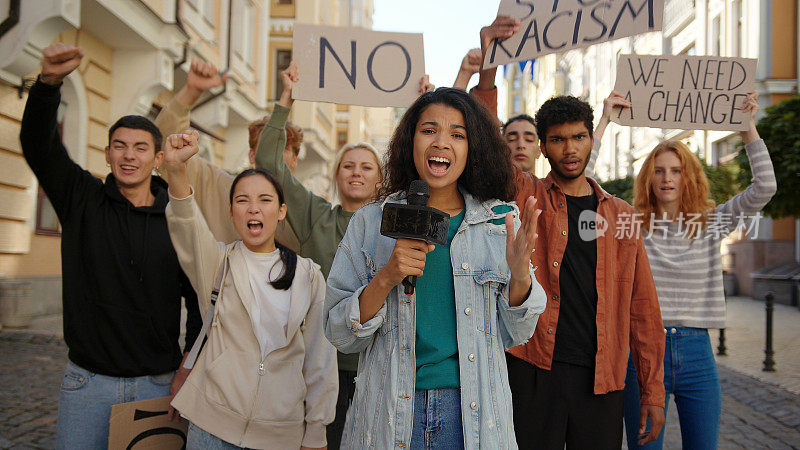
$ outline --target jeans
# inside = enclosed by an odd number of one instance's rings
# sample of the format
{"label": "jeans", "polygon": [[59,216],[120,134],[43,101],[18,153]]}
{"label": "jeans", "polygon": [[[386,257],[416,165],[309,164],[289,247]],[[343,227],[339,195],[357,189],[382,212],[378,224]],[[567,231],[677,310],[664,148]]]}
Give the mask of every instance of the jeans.
{"label": "jeans", "polygon": [[[671,327],[666,329],[666,341],[664,365],[664,380],[666,395],[665,404],[668,405],[670,394],[674,395],[679,417],[683,449],[717,449],[721,409],[721,392],[717,368],[714,358],[708,333],[706,329],[682,327]],[[662,449],[664,433],[663,428],[658,440],[643,447],[637,444],[640,412],[639,393],[635,367],[629,357],[625,391],[625,422],[628,448]]]}
{"label": "jeans", "polygon": [[186,450],[234,450],[242,448],[221,439],[190,422],[187,434]]}
{"label": "jeans", "polygon": [[340,448],[347,412],[354,397],[355,391],[355,379],[358,372],[352,371],[338,370],[339,380],[339,389],[336,407],[335,420],[326,428],[328,446],[329,450],[339,450]]}
{"label": "jeans", "polygon": [[70,361],[66,367],[60,390],[59,398],[56,449],[108,449],[109,422],[111,406],[115,404],[168,396],[174,372],[169,372],[161,375],[124,378],[106,376],[93,373],[78,366]]}
{"label": "jeans", "polygon": [[410,448],[414,450],[425,449],[464,449],[464,442],[461,412],[461,396],[460,389],[449,388],[447,389],[415,390],[414,401],[413,428]]}

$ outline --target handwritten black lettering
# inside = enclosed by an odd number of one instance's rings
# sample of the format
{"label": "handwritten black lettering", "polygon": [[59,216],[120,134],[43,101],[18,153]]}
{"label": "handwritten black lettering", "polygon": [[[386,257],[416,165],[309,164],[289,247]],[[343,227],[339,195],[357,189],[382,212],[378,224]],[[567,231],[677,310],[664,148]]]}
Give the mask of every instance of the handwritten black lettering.
{"label": "handwritten black lettering", "polygon": [[356,80],[356,41],[351,41],[351,67],[349,72],[340,58],[329,42],[325,37],[320,37],[320,43],[319,88],[325,88],[325,79],[326,49],[327,49],[338,63],[351,85],[355,90]]}
{"label": "handwritten black lettering", "polygon": [[[410,77],[412,68],[410,55],[408,52],[400,43],[392,41],[388,41],[380,44],[373,49],[368,58],[367,65],[367,72],[371,83],[380,90],[387,93],[396,92],[405,86]],[[405,57],[406,67],[406,73],[403,81],[397,88],[391,89],[386,89],[379,85],[373,74],[373,61],[376,54],[379,49],[385,46],[396,46],[402,51]]]}

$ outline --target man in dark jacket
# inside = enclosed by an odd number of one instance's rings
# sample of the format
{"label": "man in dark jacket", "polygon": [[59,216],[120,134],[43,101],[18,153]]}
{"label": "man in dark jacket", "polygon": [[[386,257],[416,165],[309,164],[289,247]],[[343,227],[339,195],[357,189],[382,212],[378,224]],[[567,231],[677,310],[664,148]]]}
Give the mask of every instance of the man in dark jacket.
{"label": "man in dark jacket", "polygon": [[195,294],[180,267],[169,236],[164,212],[168,199],[166,182],[150,174],[162,159],[161,135],[152,122],[142,116],[124,116],[111,127],[105,153],[111,172],[104,182],[82,169],[70,159],[59,135],[57,120],[61,84],[64,78],[78,66],[83,55],[81,48],[55,43],[44,50],[41,75],[30,91],[22,121],[20,136],[24,156],[53,205],[62,225],[62,261],[64,337],[69,349],[69,359],[62,383],[59,401],[57,448],[103,448],[107,447],[110,408],[113,404],[166,396],[180,386],[182,379],[176,372],[183,357],[178,342],[180,331],[180,298],[185,296],[188,313],[186,346],[187,350],[198,335],[201,322]]}

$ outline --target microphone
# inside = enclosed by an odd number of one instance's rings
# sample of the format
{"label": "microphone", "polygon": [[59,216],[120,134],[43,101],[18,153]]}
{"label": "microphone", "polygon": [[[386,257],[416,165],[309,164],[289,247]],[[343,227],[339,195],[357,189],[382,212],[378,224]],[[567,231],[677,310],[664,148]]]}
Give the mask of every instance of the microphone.
{"label": "microphone", "polygon": [[[413,180],[407,193],[407,204],[388,203],[384,206],[381,225],[381,234],[395,239],[402,238],[421,240],[429,244],[446,245],[450,216],[446,213],[437,209],[427,206],[429,195],[429,188],[428,183],[422,180]],[[417,276],[407,276],[403,281],[405,295],[410,295],[414,292]]]}

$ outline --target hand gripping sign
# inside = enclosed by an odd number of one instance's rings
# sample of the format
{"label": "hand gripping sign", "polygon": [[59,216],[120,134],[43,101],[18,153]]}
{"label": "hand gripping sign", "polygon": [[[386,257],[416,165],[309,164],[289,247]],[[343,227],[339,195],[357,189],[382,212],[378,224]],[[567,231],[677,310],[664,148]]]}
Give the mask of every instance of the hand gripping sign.
{"label": "hand gripping sign", "polygon": [[300,71],[300,79],[293,89],[293,98],[297,100],[318,101],[352,105],[373,106],[408,107],[418,96],[419,80],[425,75],[422,34],[395,33],[379,32],[363,29],[295,24],[293,32],[293,57]]}
{"label": "hand gripping sign", "polygon": [[525,61],[547,54],[581,48],[608,41],[643,33],[661,30],[665,0],[502,0],[499,6],[498,14],[516,18],[521,21],[519,31],[507,39],[501,41],[495,40],[491,41],[486,51],[483,67],[490,68],[516,61]]}
{"label": "hand gripping sign", "polygon": [[621,55],[618,62],[615,86],[614,90],[631,102],[632,108],[614,110],[611,120],[622,125],[674,129],[738,131],[745,130],[749,127],[748,115],[740,110],[749,92],[753,90],[757,59],[678,55]]}

